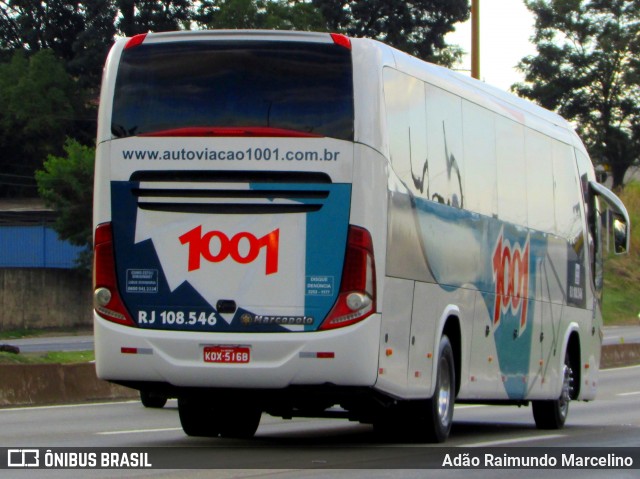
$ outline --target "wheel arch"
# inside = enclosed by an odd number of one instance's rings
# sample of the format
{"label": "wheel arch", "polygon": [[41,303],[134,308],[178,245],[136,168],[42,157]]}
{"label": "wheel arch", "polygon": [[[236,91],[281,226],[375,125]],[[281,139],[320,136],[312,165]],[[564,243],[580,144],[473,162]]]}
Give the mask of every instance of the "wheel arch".
{"label": "wheel arch", "polygon": [[456,397],[459,392],[461,385],[462,357],[462,336],[459,315],[454,313],[453,311],[450,311],[443,324],[442,332],[438,338],[438,341],[444,334],[448,337],[453,351],[455,371],[455,389]]}
{"label": "wheel arch", "polygon": [[572,324],[568,330],[564,348],[563,353],[561,357],[563,362],[566,354],[568,354],[570,364],[574,375],[574,379],[573,383],[574,387],[571,394],[571,399],[574,400],[580,396],[581,382],[582,384],[581,373],[581,366],[582,362],[581,355],[581,344],[579,331],[577,325]]}

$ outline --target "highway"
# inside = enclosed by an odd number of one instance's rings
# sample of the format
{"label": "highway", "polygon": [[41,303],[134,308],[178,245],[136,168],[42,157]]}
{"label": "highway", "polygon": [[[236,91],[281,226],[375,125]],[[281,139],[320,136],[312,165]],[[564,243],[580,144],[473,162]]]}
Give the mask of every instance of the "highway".
{"label": "highway", "polygon": [[603,345],[608,345],[624,343],[636,343],[640,342],[640,320],[639,323],[635,325],[613,326],[606,326],[604,329]]}
{"label": "highway", "polygon": [[[0,447],[182,447],[206,448],[233,468],[221,470],[128,470],[91,470],[91,477],[149,477],[186,478],[212,477],[217,478],[266,477],[274,479],[333,477],[359,478],[364,477],[472,477],[512,478],[513,470],[433,470],[403,469],[402,460],[412,465],[417,458],[436,450],[430,445],[389,443],[374,435],[371,426],[337,420],[301,419],[286,421],[265,415],[255,438],[249,441],[187,437],[181,431],[175,401],[170,401],[163,410],[146,409],[138,401],[61,406],[0,409]],[[567,426],[561,431],[542,431],[535,429],[530,408],[456,405],[453,430],[446,447],[460,446],[490,448],[511,446],[524,447],[640,447],[640,366],[601,371],[599,398],[591,403],[571,403]],[[544,470],[544,477],[580,478],[601,477],[615,478],[640,477],[640,468],[631,471],[571,470]],[[31,472],[30,477],[85,477],[87,471],[51,470]],[[540,477],[541,471],[520,470],[517,477]],[[2,478],[25,477],[22,471],[3,471]],[[366,469],[324,469],[337,466]],[[331,451],[339,447],[343,454],[335,456]],[[386,465],[400,469],[380,469]]]}

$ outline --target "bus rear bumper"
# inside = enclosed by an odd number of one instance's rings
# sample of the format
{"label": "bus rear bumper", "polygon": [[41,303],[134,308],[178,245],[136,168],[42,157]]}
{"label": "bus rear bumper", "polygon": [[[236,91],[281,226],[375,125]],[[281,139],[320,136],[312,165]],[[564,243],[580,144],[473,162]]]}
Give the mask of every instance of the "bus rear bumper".
{"label": "bus rear bumper", "polygon": [[[282,388],[299,385],[374,386],[377,377],[380,325],[380,314],[373,315],[360,323],[336,330],[297,333],[212,333],[152,330],[129,327],[107,321],[94,314],[96,372],[101,379],[117,382],[155,382],[166,383],[179,388]],[[248,362],[224,363],[215,361],[207,351],[218,350],[234,346],[249,353]]]}

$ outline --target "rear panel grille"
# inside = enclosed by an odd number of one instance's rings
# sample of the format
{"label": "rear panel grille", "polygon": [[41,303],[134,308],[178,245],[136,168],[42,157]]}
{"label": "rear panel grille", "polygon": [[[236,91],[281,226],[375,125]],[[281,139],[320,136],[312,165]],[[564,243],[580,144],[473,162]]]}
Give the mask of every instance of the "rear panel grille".
{"label": "rear panel grille", "polygon": [[133,173],[130,180],[139,184],[131,190],[137,201],[138,207],[145,210],[202,214],[264,214],[305,213],[319,211],[330,194],[329,187],[331,181],[328,175],[321,173],[287,172],[282,173],[246,171],[221,172],[215,171],[149,171]]}
{"label": "rear panel grille", "polygon": [[331,179],[327,174],[318,172],[270,172],[248,171],[211,171],[207,170],[199,171],[181,171],[142,171],[134,172],[131,176],[130,181],[196,182],[203,182],[207,183],[214,182],[275,183],[322,183],[331,184]]}

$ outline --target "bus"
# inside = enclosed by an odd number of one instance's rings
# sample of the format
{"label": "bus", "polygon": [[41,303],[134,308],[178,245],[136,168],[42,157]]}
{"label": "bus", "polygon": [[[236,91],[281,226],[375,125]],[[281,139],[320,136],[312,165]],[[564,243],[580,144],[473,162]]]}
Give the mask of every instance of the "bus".
{"label": "bus", "polygon": [[422,61],[376,41],[334,34],[275,31],[191,31],[144,34],[117,40],[106,61],[100,99],[95,172],[94,216],[95,238],[94,291],[96,369],[100,378],[141,391],[147,397],[176,397],[182,429],[189,436],[252,438],[264,413],[279,417],[333,417],[373,424],[374,430],[418,440],[442,442],[449,436],[455,403],[530,404],[538,428],[562,428],[571,400],[592,400],[596,394],[603,327],[601,311],[603,244],[602,212],[607,204],[614,218],[616,252],[624,253],[629,247],[629,217],[619,198],[597,181],[588,154],[570,124],[555,114],[478,81]]}

